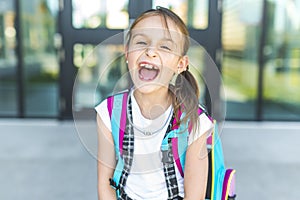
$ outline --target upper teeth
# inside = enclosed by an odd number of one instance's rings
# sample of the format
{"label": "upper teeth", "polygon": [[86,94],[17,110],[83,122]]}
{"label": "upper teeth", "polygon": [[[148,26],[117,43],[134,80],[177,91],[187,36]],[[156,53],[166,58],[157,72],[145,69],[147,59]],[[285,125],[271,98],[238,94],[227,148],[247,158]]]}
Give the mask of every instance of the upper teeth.
{"label": "upper teeth", "polygon": [[156,67],[150,64],[141,64],[140,66],[145,68],[148,69],[156,69]]}

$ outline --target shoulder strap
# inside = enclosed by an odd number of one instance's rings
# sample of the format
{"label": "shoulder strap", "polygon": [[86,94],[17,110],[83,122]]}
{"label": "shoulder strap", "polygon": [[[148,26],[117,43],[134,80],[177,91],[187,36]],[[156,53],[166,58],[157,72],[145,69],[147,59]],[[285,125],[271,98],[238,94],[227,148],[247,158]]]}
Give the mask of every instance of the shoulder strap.
{"label": "shoulder strap", "polygon": [[[189,125],[185,124],[178,127],[176,120],[176,118],[173,119],[173,124],[172,129],[167,135],[164,139],[162,145],[162,150],[164,150],[168,149],[168,144],[167,140],[171,138],[173,156],[176,166],[182,177],[184,177],[184,173],[185,155],[188,144],[188,137],[192,129],[192,125],[190,123]],[[205,110],[202,106],[199,106],[198,111],[198,115],[205,114],[211,119]],[[185,114],[180,111],[179,112],[178,114],[179,118],[183,118]]]}
{"label": "shoulder strap", "polygon": [[220,199],[221,199],[222,191],[222,187],[225,174],[225,169],[223,153],[222,149],[222,145],[219,136],[218,129],[218,125],[215,120],[214,123],[214,129],[212,135],[212,139],[211,158],[211,199],[215,200]]}
{"label": "shoulder strap", "polygon": [[235,169],[226,169],[225,165],[221,140],[219,136],[219,128],[218,124],[214,119],[214,129],[210,137],[211,146],[209,146],[209,168],[208,181],[207,186],[206,197],[212,200],[226,200],[230,198],[235,200],[235,190],[234,186],[235,176]]}
{"label": "shoulder strap", "polygon": [[115,147],[119,150],[115,153],[120,155],[122,158],[123,150],[123,144],[124,134],[126,127],[126,109],[128,94],[128,92],[123,92],[125,93],[120,93],[116,95],[108,97],[107,102],[108,111],[110,116],[112,128],[112,135],[115,143]]}
{"label": "shoulder strap", "polygon": [[[185,124],[177,125],[176,117],[173,116],[161,145],[162,157],[165,179],[168,192],[168,200],[175,199],[179,198],[179,192],[177,179],[175,171],[175,167],[178,169],[182,177],[183,177],[185,159],[185,155],[187,144],[187,139],[189,134],[188,131],[188,126]],[[178,118],[184,117],[184,113],[178,112]]]}
{"label": "shoulder strap", "polygon": [[124,169],[124,162],[122,158],[123,156],[123,145],[124,135],[126,127],[126,109],[128,94],[128,92],[124,92],[108,97],[107,100],[107,107],[111,121],[112,133],[114,144],[117,161],[117,165],[115,169],[114,174],[112,179],[110,179],[110,185],[116,190],[117,194],[118,197],[119,195],[119,191],[120,187],[119,184],[123,169]]}

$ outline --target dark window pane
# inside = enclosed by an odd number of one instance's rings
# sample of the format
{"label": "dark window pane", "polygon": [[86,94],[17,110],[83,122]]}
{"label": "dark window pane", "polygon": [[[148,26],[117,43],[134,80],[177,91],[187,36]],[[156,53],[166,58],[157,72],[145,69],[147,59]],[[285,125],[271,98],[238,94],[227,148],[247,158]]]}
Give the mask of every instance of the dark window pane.
{"label": "dark window pane", "polygon": [[16,41],[15,18],[14,1],[6,0],[0,0],[0,116],[17,116],[17,102],[16,73],[16,51],[15,53]]}
{"label": "dark window pane", "polygon": [[59,65],[54,45],[54,35],[56,32],[56,24],[58,8],[58,1],[51,1],[38,0],[34,1],[21,1],[23,33],[22,31],[23,40],[24,62],[24,77],[25,83],[24,87],[25,95],[25,116],[34,117],[34,116],[55,117],[58,115],[58,85]]}

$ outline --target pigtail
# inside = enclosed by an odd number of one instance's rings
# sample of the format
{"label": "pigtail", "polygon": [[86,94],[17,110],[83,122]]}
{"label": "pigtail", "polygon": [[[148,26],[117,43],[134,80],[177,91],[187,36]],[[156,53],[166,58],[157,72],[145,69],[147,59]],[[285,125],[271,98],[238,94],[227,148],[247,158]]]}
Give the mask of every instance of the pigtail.
{"label": "pigtail", "polygon": [[[189,119],[191,125],[192,123],[193,127],[197,127],[198,123],[198,114],[199,94],[199,90],[197,82],[193,75],[187,70],[179,74],[178,75],[175,82],[175,86],[172,89],[174,94],[173,103],[177,125],[181,123],[185,123]],[[178,120],[178,114],[180,110],[186,114],[184,118],[180,120],[179,118]]]}

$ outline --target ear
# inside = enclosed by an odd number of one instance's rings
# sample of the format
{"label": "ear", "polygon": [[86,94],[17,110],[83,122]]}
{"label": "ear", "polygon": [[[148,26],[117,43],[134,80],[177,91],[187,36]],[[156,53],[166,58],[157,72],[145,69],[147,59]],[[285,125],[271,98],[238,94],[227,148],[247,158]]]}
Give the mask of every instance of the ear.
{"label": "ear", "polygon": [[128,58],[128,45],[125,45],[125,52],[124,57],[125,55],[125,60],[129,59]]}
{"label": "ear", "polygon": [[178,62],[178,67],[177,65],[178,69],[178,73],[180,73],[187,70],[187,66],[189,65],[189,59],[187,55],[186,55],[182,57],[181,57]]}

